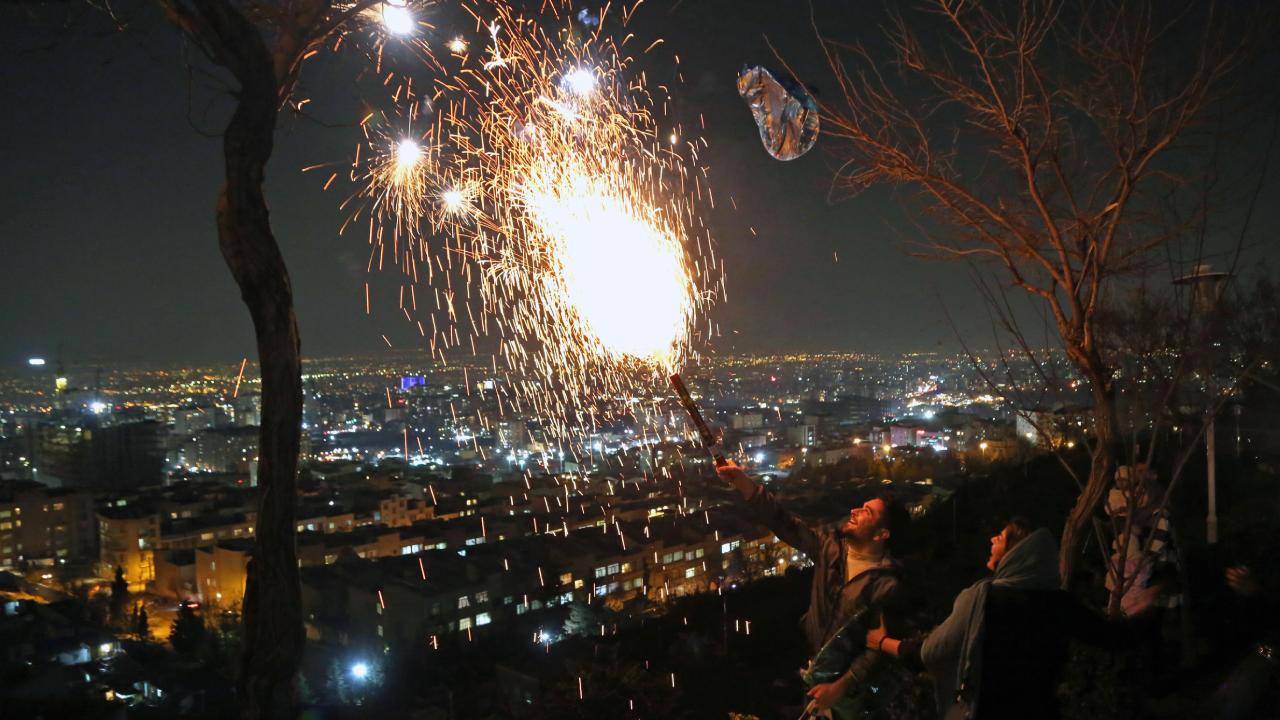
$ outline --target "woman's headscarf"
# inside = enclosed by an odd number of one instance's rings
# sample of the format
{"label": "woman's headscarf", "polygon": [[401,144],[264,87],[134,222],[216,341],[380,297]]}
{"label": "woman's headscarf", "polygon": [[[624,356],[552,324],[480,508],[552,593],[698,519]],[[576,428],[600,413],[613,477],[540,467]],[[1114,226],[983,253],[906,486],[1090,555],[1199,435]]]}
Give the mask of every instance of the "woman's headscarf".
{"label": "woman's headscarf", "polygon": [[1045,590],[1058,588],[1057,543],[1047,529],[1040,528],[1012,548],[999,562],[992,577],[980,580],[957,596],[951,615],[927,637],[921,649],[921,659],[934,678],[940,713],[948,720],[970,718],[976,709],[981,679],[982,648],[985,632],[985,609],[990,585],[1027,590]]}

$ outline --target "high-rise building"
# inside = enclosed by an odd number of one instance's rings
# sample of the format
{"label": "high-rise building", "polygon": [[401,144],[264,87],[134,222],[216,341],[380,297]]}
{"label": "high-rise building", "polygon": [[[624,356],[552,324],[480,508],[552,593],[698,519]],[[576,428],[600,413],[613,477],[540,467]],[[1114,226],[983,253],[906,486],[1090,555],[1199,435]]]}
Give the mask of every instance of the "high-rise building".
{"label": "high-rise building", "polygon": [[240,395],[233,402],[234,416],[233,420],[235,425],[242,426],[256,426],[261,424],[261,395]]}
{"label": "high-rise building", "polygon": [[92,494],[82,490],[49,488],[35,481],[0,481],[0,567],[12,568],[19,562],[44,560],[67,563],[96,560],[96,537]]}
{"label": "high-rise building", "polygon": [[92,488],[118,491],[162,483],[164,475],[164,426],[153,420],[108,424],[87,417],[76,423],[49,423],[38,428],[36,438],[38,479],[49,485]]}
{"label": "high-rise building", "polygon": [[498,440],[501,447],[515,449],[526,449],[528,444],[528,432],[526,422],[518,419],[502,420],[497,424]]}
{"label": "high-rise building", "polygon": [[174,411],[173,416],[174,425],[173,429],[175,434],[186,436],[205,429],[225,426],[229,423],[229,419],[222,407],[214,406],[187,406]]}
{"label": "high-rise building", "polygon": [[178,464],[191,469],[209,472],[250,472],[258,462],[259,427],[212,428],[200,431],[183,440],[178,457]]}

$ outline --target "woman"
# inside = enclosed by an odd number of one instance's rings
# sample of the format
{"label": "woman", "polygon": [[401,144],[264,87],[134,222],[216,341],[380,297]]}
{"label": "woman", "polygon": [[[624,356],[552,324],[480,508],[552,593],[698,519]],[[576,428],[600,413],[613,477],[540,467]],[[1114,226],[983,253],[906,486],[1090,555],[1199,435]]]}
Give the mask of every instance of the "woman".
{"label": "woman", "polygon": [[[928,671],[933,677],[940,716],[946,720],[1009,718],[1053,718],[1059,715],[1055,694],[1058,677],[1066,660],[1068,639],[1076,638],[1097,646],[1120,647],[1131,641],[1130,629],[1107,622],[1080,605],[1070,594],[1058,589],[1057,543],[1044,527],[1033,531],[1026,519],[1014,518],[991,539],[991,553],[986,566],[994,573],[958,594],[949,617],[920,641],[889,638],[881,627],[868,632],[867,645],[898,658],[916,671]],[[1159,588],[1145,592],[1134,610],[1149,607]]]}

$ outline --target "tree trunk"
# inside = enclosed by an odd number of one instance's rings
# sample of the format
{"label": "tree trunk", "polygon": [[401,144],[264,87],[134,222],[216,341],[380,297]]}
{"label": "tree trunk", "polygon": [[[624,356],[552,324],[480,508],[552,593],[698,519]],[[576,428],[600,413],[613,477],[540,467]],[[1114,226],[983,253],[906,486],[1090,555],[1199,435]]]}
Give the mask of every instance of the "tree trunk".
{"label": "tree trunk", "polygon": [[300,585],[295,544],[295,494],[302,408],[300,345],[290,281],[285,262],[271,230],[263,188],[265,167],[271,155],[279,99],[271,58],[259,31],[227,3],[208,3],[220,11],[224,38],[234,34],[235,74],[240,84],[237,108],[224,133],[225,182],[216,208],[220,250],[238,285],[254,324],[260,365],[262,401],[259,458],[259,500],[253,556],[249,566],[243,606],[244,647],[237,689],[242,718],[293,718],[296,714],[295,678],[300,662],[304,639],[300,603]]}
{"label": "tree trunk", "polygon": [[1110,377],[1098,364],[1085,370],[1092,387],[1093,411],[1095,442],[1088,479],[1068,516],[1063,530],[1059,561],[1060,580],[1064,589],[1070,587],[1082,544],[1092,523],[1094,512],[1105,497],[1111,482],[1116,460],[1115,445],[1118,424],[1116,413],[1114,392],[1110,383]]}

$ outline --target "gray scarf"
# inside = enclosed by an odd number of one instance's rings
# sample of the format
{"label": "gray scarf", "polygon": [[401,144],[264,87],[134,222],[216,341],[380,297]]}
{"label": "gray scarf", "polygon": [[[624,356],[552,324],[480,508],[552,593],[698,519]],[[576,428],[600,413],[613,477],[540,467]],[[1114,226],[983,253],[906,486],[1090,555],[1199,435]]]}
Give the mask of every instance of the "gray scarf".
{"label": "gray scarf", "polygon": [[985,628],[985,606],[991,585],[1018,589],[1037,590],[1058,588],[1057,543],[1047,529],[1040,528],[1019,543],[1001,559],[992,577],[978,581],[957,596],[950,616],[930,633],[921,647],[921,659],[933,677],[940,715],[947,720],[960,720],[971,718],[976,711],[981,679],[982,650]]}

